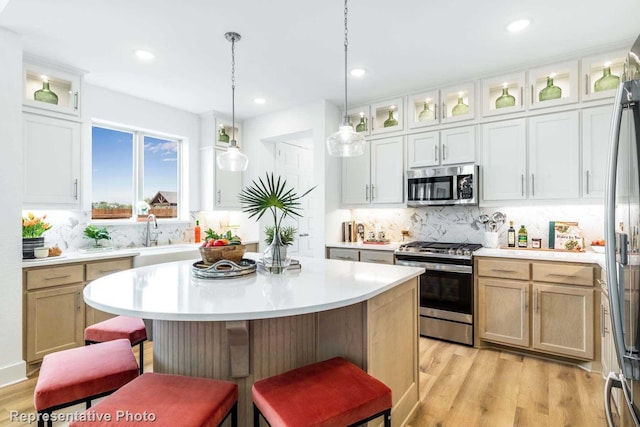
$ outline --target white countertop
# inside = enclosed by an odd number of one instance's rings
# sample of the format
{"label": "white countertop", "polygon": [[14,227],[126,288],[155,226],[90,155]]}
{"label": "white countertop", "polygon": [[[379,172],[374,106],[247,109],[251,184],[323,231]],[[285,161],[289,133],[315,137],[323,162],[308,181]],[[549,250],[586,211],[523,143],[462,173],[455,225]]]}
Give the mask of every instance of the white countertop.
{"label": "white countertop", "polygon": [[584,252],[546,251],[534,250],[501,249],[481,248],[473,253],[474,257],[493,257],[514,258],[540,260],[555,261],[576,262],[595,263],[604,268],[605,264],[605,255],[588,250]]}
{"label": "white countertop", "polygon": [[340,242],[334,243],[326,243],[325,246],[329,248],[357,249],[362,250],[372,250],[391,251],[395,251],[403,242],[391,242],[387,244],[368,244],[362,243]]}
{"label": "white countertop", "polygon": [[[224,321],[272,318],[317,312],[346,306],[367,300],[406,281],[423,273],[423,268],[300,257],[301,270],[288,272],[282,275],[270,275],[260,271],[248,277],[236,279],[208,280],[193,278],[191,274],[192,261],[181,261],[131,269],[106,276],[91,282],[84,290],[85,302],[100,310],[116,314],[159,320]],[[245,253],[246,258],[259,259],[262,255],[255,253]]]}

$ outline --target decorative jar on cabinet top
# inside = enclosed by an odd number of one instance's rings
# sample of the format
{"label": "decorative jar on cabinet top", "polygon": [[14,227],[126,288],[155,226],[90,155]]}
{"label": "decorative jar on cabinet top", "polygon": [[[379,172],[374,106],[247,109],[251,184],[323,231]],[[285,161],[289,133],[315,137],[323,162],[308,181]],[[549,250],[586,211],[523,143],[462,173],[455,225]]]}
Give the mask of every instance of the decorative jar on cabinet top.
{"label": "decorative jar on cabinet top", "polygon": [[469,110],[469,106],[463,102],[463,97],[459,95],[457,102],[457,104],[453,107],[452,112],[452,116],[457,116],[467,114]]}
{"label": "decorative jar on cabinet top", "polygon": [[367,130],[366,121],[365,123],[364,113],[360,113],[360,121],[356,127],[356,132],[363,132]]}
{"label": "decorative jar on cabinet top", "polygon": [[52,91],[50,89],[49,81],[43,81],[43,88],[34,92],[34,100],[44,102],[57,105],[58,103],[58,96]]}
{"label": "decorative jar on cabinet top", "polygon": [[389,115],[388,119],[384,121],[384,124],[383,124],[385,128],[388,127],[396,126],[398,125],[398,121],[394,118],[392,109],[390,109],[388,113]]}
{"label": "decorative jar on cabinet top", "polygon": [[229,143],[229,136],[226,132],[224,125],[220,125],[219,135],[218,137],[218,141],[226,143]]}
{"label": "decorative jar on cabinet top", "polygon": [[425,101],[423,110],[419,113],[418,120],[420,122],[428,121],[430,120],[434,120],[435,118],[435,112],[429,108],[428,102],[426,102]]}
{"label": "decorative jar on cabinet top", "polygon": [[508,87],[503,87],[501,96],[497,98],[495,103],[496,109],[508,107],[515,106],[515,97],[509,94],[508,91]]}
{"label": "decorative jar on cabinet top", "polygon": [[620,81],[619,77],[611,74],[610,66],[605,66],[603,70],[603,76],[595,82],[594,87],[594,92],[599,92],[613,89],[617,88]]}
{"label": "decorative jar on cabinet top", "polygon": [[539,94],[539,101],[545,101],[554,99],[561,98],[562,94],[562,91],[560,87],[554,85],[553,77],[549,76],[547,79],[547,83],[546,87],[541,90]]}

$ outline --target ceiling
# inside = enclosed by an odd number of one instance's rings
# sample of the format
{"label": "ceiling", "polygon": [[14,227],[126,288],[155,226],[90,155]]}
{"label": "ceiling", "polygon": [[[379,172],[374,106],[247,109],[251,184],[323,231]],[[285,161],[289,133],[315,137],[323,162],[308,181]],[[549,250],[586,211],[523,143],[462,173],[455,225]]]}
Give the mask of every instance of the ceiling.
{"label": "ceiling", "polygon": [[[22,35],[25,52],[84,70],[86,82],[197,113],[214,110],[228,115],[231,110],[231,45],[224,37],[226,31],[239,32],[243,39],[236,44],[236,115],[242,119],[325,98],[341,106],[343,102],[343,2],[338,0],[273,0],[269,1],[243,0],[228,1],[200,0],[175,1],[163,0],[0,0],[0,26]],[[364,78],[349,78],[349,105],[431,88],[441,84],[466,80],[556,60],[614,46],[628,46],[640,33],[640,0],[489,0],[352,0],[349,4],[349,68],[362,67],[369,71]],[[528,17],[533,23],[521,33],[511,34],[505,28],[510,21],[522,17]],[[152,63],[141,64],[131,55],[134,49],[148,49],[157,55]],[[252,102],[257,96],[268,101],[261,106]]]}

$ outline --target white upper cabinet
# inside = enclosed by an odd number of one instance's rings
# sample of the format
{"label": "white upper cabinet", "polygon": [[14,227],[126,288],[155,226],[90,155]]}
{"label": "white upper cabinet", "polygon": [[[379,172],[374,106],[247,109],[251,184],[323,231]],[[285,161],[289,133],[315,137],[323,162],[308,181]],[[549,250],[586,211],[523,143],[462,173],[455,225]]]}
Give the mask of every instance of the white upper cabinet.
{"label": "white upper cabinet", "polygon": [[574,103],[578,102],[578,83],[579,79],[578,70],[578,60],[549,65],[529,70],[528,75],[528,80],[530,88],[531,103],[530,109],[544,108]]}
{"label": "white upper cabinet", "polygon": [[401,97],[376,103],[370,105],[371,122],[371,135],[383,134],[392,132],[401,131],[404,129],[404,123],[405,119],[404,114],[404,98]]}
{"label": "white upper cabinet", "polygon": [[519,72],[482,80],[482,110],[483,116],[491,116],[523,111],[525,107],[525,72]]}
{"label": "white upper cabinet", "polygon": [[532,117],[528,119],[529,143],[528,151],[530,180],[529,185],[530,197],[534,199],[573,199],[579,197],[580,165],[579,113],[578,110]]}
{"label": "white upper cabinet", "polygon": [[609,134],[612,116],[613,107],[609,105],[604,106],[584,109],[582,112],[582,140],[583,154],[582,163],[583,177],[582,196],[586,198],[593,198],[604,199],[605,187],[607,162],[604,160],[608,158]]}
{"label": "white upper cabinet", "polygon": [[467,127],[452,128],[439,131],[427,132],[408,135],[407,140],[407,166],[410,168],[415,168],[466,163],[471,163],[475,161],[475,126],[465,126]]}
{"label": "white upper cabinet", "polygon": [[35,62],[25,61],[23,65],[23,108],[27,111],[65,117],[73,116],[80,117],[80,102],[82,78],[81,74],[64,69],[52,67]]}
{"label": "white upper cabinet", "polygon": [[408,135],[407,140],[407,166],[410,168],[420,168],[440,165],[440,131],[434,131],[432,132],[428,132]]}
{"label": "white upper cabinet", "polygon": [[350,157],[346,157],[342,159],[342,203],[346,205],[366,205],[370,204],[370,171],[371,143],[367,143],[364,154],[360,156]]}
{"label": "white upper cabinet", "polygon": [[624,66],[627,55],[627,51],[618,51],[607,54],[597,55],[583,58],[581,62],[582,70],[582,74],[584,78],[584,86],[582,96],[584,101],[613,97],[616,89],[624,72]]}
{"label": "white upper cabinet", "polygon": [[441,121],[443,124],[473,119],[475,116],[475,88],[474,81],[460,84],[440,89],[441,111]]}
{"label": "white upper cabinet", "polygon": [[417,129],[436,125],[440,124],[440,103],[439,90],[432,90],[432,91],[411,95],[408,98],[408,125],[409,129]]}
{"label": "white upper cabinet", "polygon": [[526,176],[527,172],[526,127],[526,119],[515,119],[484,124],[482,126],[482,154],[481,169],[482,199],[486,201],[521,200],[527,198],[527,191]]}

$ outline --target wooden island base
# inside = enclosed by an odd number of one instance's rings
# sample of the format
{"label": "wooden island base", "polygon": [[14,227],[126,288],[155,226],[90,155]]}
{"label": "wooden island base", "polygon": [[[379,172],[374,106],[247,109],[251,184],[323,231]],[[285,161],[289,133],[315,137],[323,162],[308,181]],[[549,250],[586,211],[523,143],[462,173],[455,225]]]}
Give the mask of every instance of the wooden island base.
{"label": "wooden island base", "polygon": [[[392,426],[405,426],[419,404],[418,315],[418,280],[413,278],[366,301],[341,308],[315,313],[268,319],[226,322],[222,321],[176,321],[154,320],[154,371],[234,381],[239,385],[239,426],[247,426],[252,424],[251,386],[255,381],[298,367],[337,356],[346,358],[389,386],[393,392]],[[376,420],[369,425],[383,424]]]}

